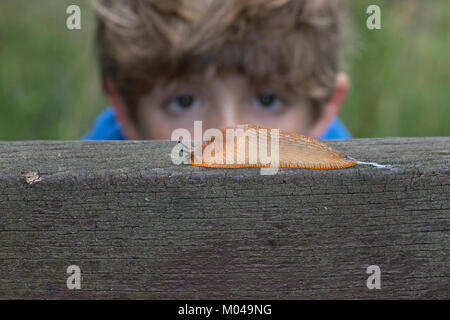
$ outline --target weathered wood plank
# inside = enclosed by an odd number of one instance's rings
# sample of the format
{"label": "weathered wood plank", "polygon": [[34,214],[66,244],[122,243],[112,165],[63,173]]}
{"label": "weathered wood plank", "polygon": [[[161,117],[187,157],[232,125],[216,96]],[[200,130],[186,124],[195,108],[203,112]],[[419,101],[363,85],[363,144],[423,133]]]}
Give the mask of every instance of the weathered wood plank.
{"label": "weathered wood plank", "polygon": [[[340,170],[281,169],[275,176],[261,176],[258,169],[208,169],[189,166],[174,166],[168,157],[174,142],[153,141],[147,142],[0,142],[0,298],[303,298],[450,298],[450,137],[442,138],[416,138],[360,139],[328,142],[333,146],[362,161],[374,161],[395,166],[392,170],[361,166]],[[81,290],[68,290],[66,268],[73,264],[80,266],[83,278]],[[370,264],[381,267],[381,290],[368,290],[366,269]],[[22,172],[39,172],[40,181],[28,184]]]}

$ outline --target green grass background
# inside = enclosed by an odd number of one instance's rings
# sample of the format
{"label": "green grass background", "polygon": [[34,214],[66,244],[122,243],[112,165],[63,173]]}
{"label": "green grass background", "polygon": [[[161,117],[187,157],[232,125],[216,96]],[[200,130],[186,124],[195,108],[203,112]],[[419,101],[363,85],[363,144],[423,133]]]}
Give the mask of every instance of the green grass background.
{"label": "green grass background", "polygon": [[[345,70],[351,77],[352,89],[341,116],[354,137],[417,136],[450,136],[450,1],[446,0],[348,0],[350,16],[353,25],[350,44],[347,49]],[[0,140],[57,139],[78,139],[88,131],[99,112],[109,104],[101,93],[95,60],[93,43],[94,21],[88,0],[0,0]],[[79,4],[82,10],[82,31],[70,31],[66,29],[66,9],[69,4]],[[378,4],[382,11],[382,30],[372,30],[366,29],[366,7],[371,4]]]}

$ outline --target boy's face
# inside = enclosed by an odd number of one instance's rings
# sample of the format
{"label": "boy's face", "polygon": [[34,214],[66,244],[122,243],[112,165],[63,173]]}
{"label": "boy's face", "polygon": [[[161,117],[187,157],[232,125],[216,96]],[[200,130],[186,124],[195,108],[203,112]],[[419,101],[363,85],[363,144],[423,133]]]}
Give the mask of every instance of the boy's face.
{"label": "boy's face", "polygon": [[311,117],[311,110],[304,97],[289,91],[275,83],[262,87],[254,87],[244,76],[232,75],[221,77],[212,76],[192,77],[185,81],[179,80],[165,86],[157,87],[141,99],[137,109],[137,117],[139,121],[139,126],[134,123],[127,114],[126,108],[116,94],[109,93],[110,98],[117,111],[119,120],[124,130],[125,138],[130,139],[159,139],[170,140],[173,130],[180,128],[188,129],[194,137],[194,121],[202,120],[202,129],[215,128],[219,129],[239,124],[253,124],[271,128],[277,128],[318,138],[323,134],[338,113],[346,94],[348,87],[348,80],[342,73],[338,78],[335,94],[322,113],[318,122],[312,124]]}

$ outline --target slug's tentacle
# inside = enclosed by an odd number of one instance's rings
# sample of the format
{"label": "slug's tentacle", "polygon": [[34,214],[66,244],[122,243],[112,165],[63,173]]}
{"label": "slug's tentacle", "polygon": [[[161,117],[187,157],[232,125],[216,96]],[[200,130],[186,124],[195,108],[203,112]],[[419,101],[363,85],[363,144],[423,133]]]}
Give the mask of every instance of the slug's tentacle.
{"label": "slug's tentacle", "polygon": [[185,153],[192,154],[195,150],[196,148],[200,148],[201,145],[205,143],[206,142],[200,141],[202,142],[192,141],[187,141],[187,143],[185,143],[181,140],[178,140],[178,144],[179,144],[183,147],[182,151],[187,152]]}
{"label": "slug's tentacle", "polygon": [[180,140],[178,140],[178,144],[181,144],[182,147],[183,145],[183,149],[180,150],[183,152],[191,153],[193,152],[193,148],[189,145],[189,146],[185,144]]}

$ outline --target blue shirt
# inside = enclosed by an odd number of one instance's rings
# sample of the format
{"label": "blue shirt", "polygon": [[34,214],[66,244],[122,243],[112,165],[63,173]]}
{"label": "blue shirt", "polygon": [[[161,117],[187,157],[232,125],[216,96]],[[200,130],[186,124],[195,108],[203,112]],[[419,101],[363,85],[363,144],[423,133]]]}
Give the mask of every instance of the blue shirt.
{"label": "blue shirt", "polygon": [[[115,110],[111,107],[109,107],[100,114],[97,118],[93,127],[90,132],[85,135],[82,139],[85,140],[125,140],[124,136],[121,129],[119,122],[117,120]],[[345,126],[339,118],[336,118],[332,123],[326,132],[320,139],[348,139],[353,138]]]}

